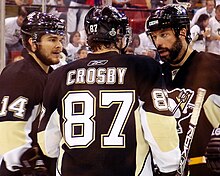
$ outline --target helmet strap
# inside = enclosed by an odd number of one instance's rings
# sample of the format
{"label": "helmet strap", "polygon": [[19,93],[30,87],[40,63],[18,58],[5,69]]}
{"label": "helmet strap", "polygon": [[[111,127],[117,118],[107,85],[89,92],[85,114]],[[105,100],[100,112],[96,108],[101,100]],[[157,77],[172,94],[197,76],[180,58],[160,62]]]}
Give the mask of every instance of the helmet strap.
{"label": "helmet strap", "polygon": [[[127,47],[129,43],[129,37],[126,37],[125,41],[125,45],[123,48],[123,43],[124,42],[120,41],[120,45],[118,47],[117,42],[117,41],[114,42],[115,46],[119,51],[120,54],[125,54],[125,50]],[[123,39],[123,38],[122,37],[122,39]]]}

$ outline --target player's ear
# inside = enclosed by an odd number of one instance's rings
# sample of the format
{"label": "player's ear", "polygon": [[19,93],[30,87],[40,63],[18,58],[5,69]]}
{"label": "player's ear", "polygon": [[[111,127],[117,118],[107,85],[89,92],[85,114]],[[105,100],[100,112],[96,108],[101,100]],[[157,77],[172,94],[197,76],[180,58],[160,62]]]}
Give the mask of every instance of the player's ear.
{"label": "player's ear", "polygon": [[29,38],[28,41],[31,47],[31,51],[34,52],[36,51],[37,47],[36,46],[36,42],[32,39],[34,38]]}
{"label": "player's ear", "polygon": [[184,28],[183,27],[180,31],[180,36],[182,36],[186,37],[187,33],[187,30]]}

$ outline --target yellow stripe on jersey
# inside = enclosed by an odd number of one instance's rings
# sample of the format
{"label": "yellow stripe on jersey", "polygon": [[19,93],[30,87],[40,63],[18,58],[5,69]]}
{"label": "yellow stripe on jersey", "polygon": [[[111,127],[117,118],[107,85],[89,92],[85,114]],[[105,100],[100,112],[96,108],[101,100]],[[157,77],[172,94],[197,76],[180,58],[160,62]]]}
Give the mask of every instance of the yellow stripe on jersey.
{"label": "yellow stripe on jersey", "polygon": [[19,147],[25,144],[26,144],[26,138],[25,129],[25,125],[28,123],[24,121],[7,121],[5,122],[1,122],[0,125],[0,134],[2,134],[0,142],[0,155],[2,155],[11,150]]}
{"label": "yellow stripe on jersey", "polygon": [[38,141],[39,144],[42,149],[43,153],[47,156],[53,158],[58,157],[59,153],[59,149],[58,146],[60,142],[61,138],[61,134],[59,124],[59,115],[57,111],[57,110],[53,112],[53,113],[50,117],[49,122],[48,120],[47,126],[45,130],[37,133]]}
{"label": "yellow stripe on jersey", "polygon": [[170,116],[166,116],[148,112],[146,112],[147,114],[147,122],[153,137],[162,152],[167,152],[172,150],[176,148],[179,144],[179,138],[177,133],[176,132],[176,121],[174,117]]}
{"label": "yellow stripe on jersey", "polygon": [[137,156],[136,161],[136,171],[135,175],[139,175],[139,174],[141,171],[144,165],[144,163],[147,157],[147,155],[149,151],[149,146],[145,139],[144,140],[143,132],[141,124],[140,115],[138,110],[136,110],[135,113],[136,132],[137,147],[136,151],[137,155],[135,156]]}
{"label": "yellow stripe on jersey", "polygon": [[217,95],[212,95],[214,94],[210,95],[207,99],[204,104],[204,110],[207,117],[209,121],[215,129],[216,128],[219,126],[220,122],[219,113],[220,115],[220,111],[219,104],[218,106],[215,102],[215,98],[219,98],[218,97]]}
{"label": "yellow stripe on jersey", "polygon": [[48,156],[48,155],[46,147],[45,132],[46,131],[42,131],[37,133],[37,137],[38,143],[44,155]]}
{"label": "yellow stripe on jersey", "polygon": [[[38,142],[42,151],[45,155],[50,157],[50,153],[48,153],[48,147],[47,149],[48,145],[45,143],[48,141],[44,140],[47,138],[45,138],[46,132],[44,131],[40,132],[38,132],[37,135],[38,138]],[[62,137],[61,140],[58,147],[59,147],[59,154],[57,162],[56,171],[59,171],[60,174],[61,172],[62,163],[64,152],[66,152],[62,149],[62,145],[64,144],[64,141]]]}
{"label": "yellow stripe on jersey", "polygon": [[63,156],[65,152],[62,147],[63,144],[65,143],[63,138],[62,137],[60,144],[59,148],[60,146],[60,152],[57,162],[57,169],[59,172],[60,174],[61,172],[62,163],[63,159]]}

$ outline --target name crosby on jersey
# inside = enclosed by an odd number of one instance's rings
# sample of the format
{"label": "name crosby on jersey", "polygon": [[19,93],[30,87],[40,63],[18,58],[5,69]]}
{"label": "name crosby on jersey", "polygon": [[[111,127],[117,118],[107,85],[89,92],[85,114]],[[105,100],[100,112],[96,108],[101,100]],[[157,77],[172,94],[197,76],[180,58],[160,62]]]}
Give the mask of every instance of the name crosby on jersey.
{"label": "name crosby on jersey", "polygon": [[118,68],[113,67],[109,67],[105,68],[101,67],[97,68],[91,67],[89,68],[79,68],[75,70],[72,70],[67,73],[66,85],[79,84],[95,84],[93,83],[102,84],[116,84],[114,83],[120,84],[124,84],[124,80],[127,69],[128,68],[122,67],[116,67]]}

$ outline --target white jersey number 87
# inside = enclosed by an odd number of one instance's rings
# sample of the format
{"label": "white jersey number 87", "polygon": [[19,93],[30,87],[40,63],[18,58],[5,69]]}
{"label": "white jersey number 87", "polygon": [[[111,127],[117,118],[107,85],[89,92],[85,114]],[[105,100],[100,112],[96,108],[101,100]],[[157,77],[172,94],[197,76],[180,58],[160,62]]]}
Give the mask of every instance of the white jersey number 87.
{"label": "white jersey number 87", "polygon": [[[64,137],[65,141],[69,148],[79,148],[88,147],[95,139],[97,137],[95,133],[96,123],[94,119],[96,115],[96,99],[94,95],[89,91],[69,91],[63,99],[62,103],[63,109],[63,116],[65,120],[63,126],[64,130]],[[99,108],[110,108],[114,104],[118,104],[117,110],[112,118],[112,122],[108,130],[108,134],[101,134],[101,148],[125,148],[125,134],[123,134],[123,130],[126,124],[128,118],[133,107],[135,100],[135,95],[134,91],[130,90],[121,90],[123,91],[115,90],[104,90],[99,92]],[[77,129],[81,129],[80,132],[77,133]],[[80,107],[80,109],[76,107]]]}

